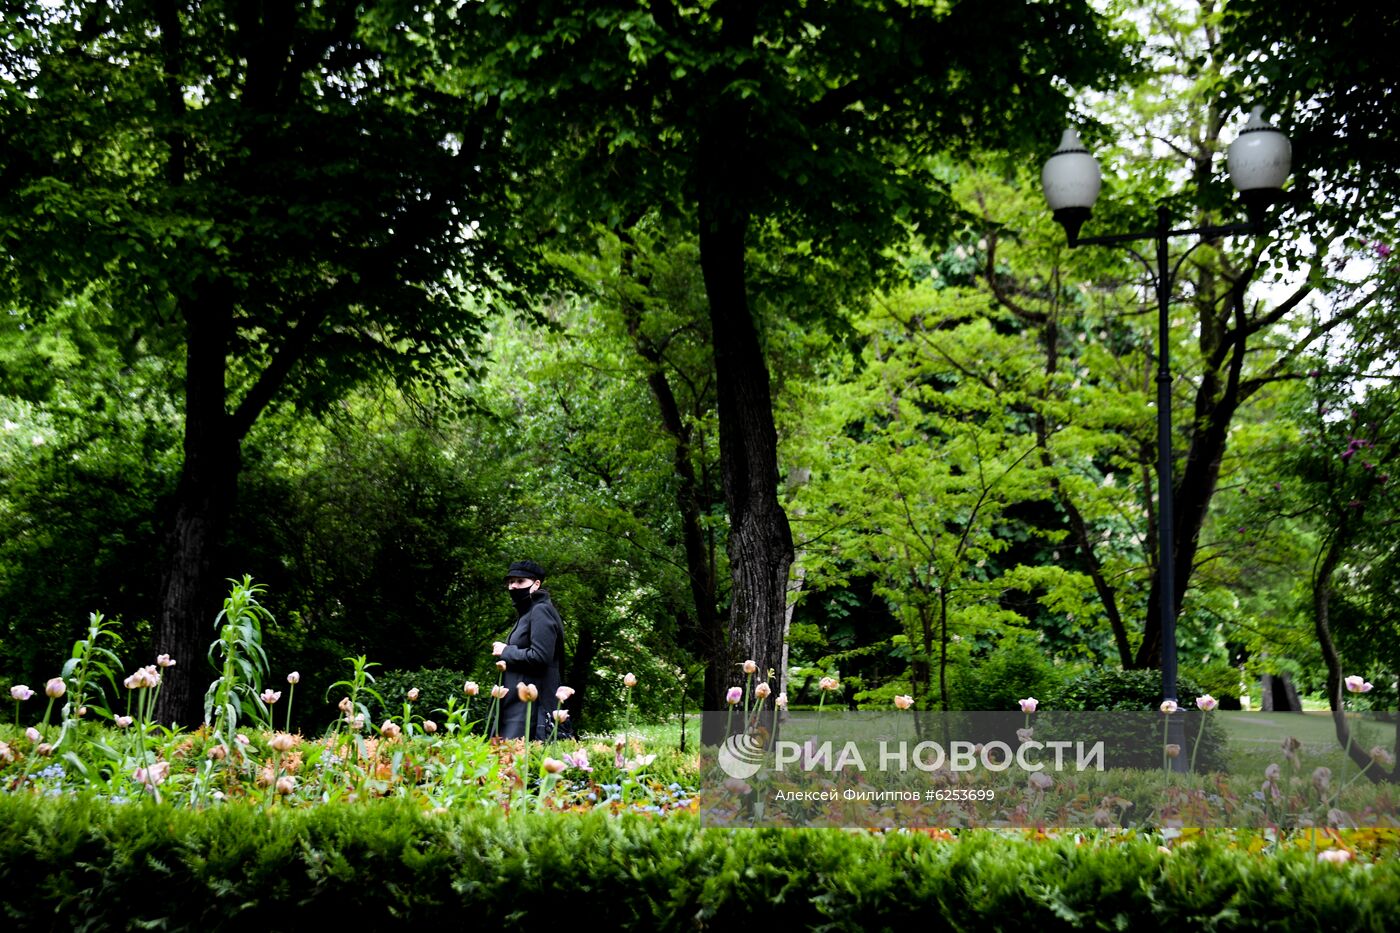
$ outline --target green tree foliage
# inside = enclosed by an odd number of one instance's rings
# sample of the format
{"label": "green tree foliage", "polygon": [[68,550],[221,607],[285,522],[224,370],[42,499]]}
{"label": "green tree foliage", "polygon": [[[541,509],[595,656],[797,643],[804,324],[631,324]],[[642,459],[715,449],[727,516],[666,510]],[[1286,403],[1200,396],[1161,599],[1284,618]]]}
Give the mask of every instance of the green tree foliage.
{"label": "green tree foliage", "polygon": [[86,302],[76,301],[42,318],[17,308],[0,317],[0,666],[27,682],[51,677],[85,627],[86,614],[97,611],[126,623],[128,632],[147,637],[160,571],[154,546],[161,502],[170,494],[178,468],[178,414],[169,400],[176,374],[140,335],[123,331]]}
{"label": "green tree foliage", "polygon": [[[465,289],[499,292],[519,266],[507,245],[516,230],[502,153],[504,129],[489,107],[434,93],[383,53],[386,24],[365,4],[339,2],[262,5],[154,0],[119,4],[28,4],[11,23],[0,89],[0,241],[7,260],[3,281],[12,300],[45,309],[84,291],[112,315],[183,355],[184,458],[166,550],[156,642],[169,653],[192,657],[224,564],[218,554],[235,488],[241,442],[274,400],[294,398],[314,409],[374,374],[441,381],[473,343],[478,314]],[[163,694],[167,718],[193,716],[194,690],[177,677]]]}
{"label": "green tree foliage", "polygon": [[1391,243],[1395,232],[1397,197],[1400,186],[1400,120],[1391,51],[1400,41],[1400,13],[1394,6],[1363,3],[1358,0],[1223,0],[1221,22],[1224,47],[1234,66],[1227,86],[1240,89],[1283,116],[1283,124],[1294,140],[1296,195],[1289,203],[1315,236],[1339,230],[1363,240],[1378,236]]}
{"label": "green tree foliage", "polygon": [[[752,308],[752,279],[745,251],[768,238],[811,256],[809,270],[832,262],[854,278],[886,266],[886,247],[904,242],[912,230],[946,230],[954,206],[928,167],[931,154],[987,144],[1023,143],[1065,110],[1064,87],[1095,83],[1117,64],[1100,20],[1086,3],[756,3],[737,0],[696,7],[597,0],[591,3],[483,4],[455,8],[436,43],[443,58],[479,69],[509,104],[518,124],[553,132],[532,133],[534,150],[544,150],[568,196],[553,199],[566,226],[581,214],[622,219],[660,206],[692,225],[698,238],[715,356],[721,461],[729,522],[728,548],[733,586],[727,664],[746,657],[779,668],[793,539],[776,491],[780,477],[767,362]],[[466,62],[452,37],[463,26],[470,32],[495,27],[500,33],[492,54]]]}
{"label": "green tree foliage", "polygon": [[792,406],[790,458],[811,465],[812,480],[795,491],[805,566],[818,590],[850,575],[874,577],[877,590],[903,620],[912,663],[914,697],[936,699],[942,709],[950,706],[948,668],[955,643],[1026,623],[1027,619],[1001,605],[1006,590],[1040,588],[1045,604],[1083,612],[1089,581],[1069,571],[1003,565],[1000,557],[1011,544],[1006,511],[1012,504],[1038,501],[1050,492],[1034,434],[1025,428],[1027,406],[1034,395],[1034,355],[1015,333],[999,333],[995,318],[986,314],[985,298],[972,289],[926,286],[882,297],[866,317],[853,322],[864,347],[859,361],[846,361]]}

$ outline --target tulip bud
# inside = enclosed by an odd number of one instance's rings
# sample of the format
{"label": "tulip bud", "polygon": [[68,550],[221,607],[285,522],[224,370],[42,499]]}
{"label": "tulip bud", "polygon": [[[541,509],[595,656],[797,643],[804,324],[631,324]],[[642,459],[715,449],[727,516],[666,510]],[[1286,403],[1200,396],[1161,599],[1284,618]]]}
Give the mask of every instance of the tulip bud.
{"label": "tulip bud", "polygon": [[284,775],[277,780],[276,785],[276,792],[283,796],[290,795],[295,790],[295,778],[290,775]]}
{"label": "tulip bud", "polygon": [[502,685],[497,685],[492,687],[491,694],[494,699],[502,699],[508,696],[508,689]]}
{"label": "tulip bud", "polygon": [[546,758],[543,763],[543,767],[546,772],[550,774],[557,774],[565,770],[567,766],[563,761],[552,758]]}
{"label": "tulip bud", "polygon": [[39,730],[33,727],[28,727],[25,731],[25,738],[32,744],[36,744],[42,741],[42,735]]}
{"label": "tulip bud", "polygon": [[156,663],[158,666],[163,668],[175,666],[177,662],[168,654],[162,654],[158,656]]}
{"label": "tulip bud", "polygon": [[345,697],[338,703],[338,708],[342,713],[349,714],[353,711],[353,703],[349,697]]}
{"label": "tulip bud", "polygon": [[382,735],[388,739],[395,739],[399,737],[401,733],[400,727],[391,720],[386,720],[382,725],[380,730]]}
{"label": "tulip bud", "polygon": [[287,675],[287,682],[291,685],[296,685],[300,679],[300,674],[296,670]]}
{"label": "tulip bud", "polygon": [[51,679],[46,683],[45,692],[48,697],[55,699],[61,698],[66,692],[66,685],[61,677],[56,677]]}
{"label": "tulip bud", "polygon": [[464,686],[464,693],[468,696],[477,696],[480,689],[479,685],[473,681],[467,681]]}
{"label": "tulip bud", "polygon": [[770,696],[772,691],[771,686],[765,681],[757,684],[754,688],[754,694],[757,699],[763,700]]}
{"label": "tulip bud", "polygon": [[757,666],[756,661],[750,659],[743,662],[742,666],[744,674],[754,674],[757,670]]}
{"label": "tulip bud", "polygon": [[293,736],[284,732],[274,734],[268,745],[275,751],[281,753],[289,751],[294,747],[295,743]]}
{"label": "tulip bud", "polygon": [[623,682],[624,687],[629,688],[635,687],[639,681],[634,674],[629,672],[624,675]]}
{"label": "tulip bud", "polygon": [[556,699],[558,703],[563,704],[576,692],[573,687],[565,686],[560,686],[556,691]]}
{"label": "tulip bud", "polygon": [[911,708],[914,702],[911,695],[896,695],[893,700],[895,707],[900,710],[907,710]]}
{"label": "tulip bud", "polygon": [[1168,758],[1174,759],[1179,758],[1182,750],[1180,744],[1167,744],[1165,747],[1165,751]]}
{"label": "tulip bud", "polygon": [[425,733],[430,734],[434,734],[437,730],[437,724],[431,720],[424,720],[422,725]]}
{"label": "tulip bud", "polygon": [[565,709],[556,709],[552,715],[556,724],[562,724],[568,720],[569,716],[569,711]]}
{"label": "tulip bud", "polygon": [[743,693],[742,688],[736,686],[728,689],[726,696],[726,702],[731,706],[735,705],[741,701]]}
{"label": "tulip bud", "polygon": [[407,694],[407,698],[409,702],[416,702],[420,695],[419,689],[415,687],[409,690]]}

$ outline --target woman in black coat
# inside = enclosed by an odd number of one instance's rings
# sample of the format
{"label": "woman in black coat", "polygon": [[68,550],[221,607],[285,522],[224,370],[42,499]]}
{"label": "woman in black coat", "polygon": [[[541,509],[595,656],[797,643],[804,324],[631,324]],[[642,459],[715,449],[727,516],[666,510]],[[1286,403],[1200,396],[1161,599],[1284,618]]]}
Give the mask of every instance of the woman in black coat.
{"label": "woman in black coat", "polygon": [[506,584],[517,613],[516,623],[507,641],[494,643],[493,652],[505,665],[503,684],[508,690],[501,702],[498,735],[507,738],[525,737],[526,701],[520,697],[520,684],[533,684],[537,691],[537,698],[531,704],[534,723],[530,738],[546,740],[552,731],[553,714],[557,706],[556,693],[561,684],[564,649],[564,636],[561,618],[543,584],[544,570],[534,561],[521,561],[512,564],[506,576]]}

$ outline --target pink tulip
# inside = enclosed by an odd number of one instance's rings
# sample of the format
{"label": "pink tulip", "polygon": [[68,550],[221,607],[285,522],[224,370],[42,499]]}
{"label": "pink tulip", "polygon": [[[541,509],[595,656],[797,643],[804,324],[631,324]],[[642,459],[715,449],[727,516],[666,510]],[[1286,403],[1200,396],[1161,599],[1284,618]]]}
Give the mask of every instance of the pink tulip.
{"label": "pink tulip", "polygon": [[567,764],[563,761],[549,757],[544,759],[543,764],[544,770],[549,774],[558,774],[566,769]]}
{"label": "pink tulip", "polygon": [[743,694],[742,688],[736,686],[728,689],[726,696],[726,702],[732,706],[740,702]]}
{"label": "pink tulip", "polygon": [[1329,848],[1318,853],[1318,861],[1336,864],[1344,864],[1350,861],[1354,857],[1350,851],[1345,849]]}
{"label": "pink tulip", "polygon": [[569,719],[569,711],[565,709],[556,709],[552,714],[555,723],[561,725]]}
{"label": "pink tulip", "polygon": [[536,685],[530,683],[522,682],[517,687],[517,693],[518,697],[521,702],[530,703],[538,700],[538,689]]}
{"label": "pink tulip", "polygon": [[380,730],[382,735],[387,739],[395,739],[399,737],[401,733],[401,729],[397,724],[390,720],[386,720],[381,726]]}
{"label": "pink tulip", "polygon": [[565,686],[561,686],[557,688],[555,696],[558,703],[563,704],[576,692],[573,687]]}
{"label": "pink tulip", "polygon": [[896,695],[893,699],[894,706],[900,710],[907,710],[911,708],[914,701],[912,695]]}
{"label": "pink tulip", "polygon": [[28,700],[34,696],[34,691],[26,685],[20,684],[10,687],[10,693],[13,699],[20,702]]}
{"label": "pink tulip", "polygon": [[61,698],[66,692],[66,685],[61,677],[56,677],[49,680],[45,686],[45,692],[47,696],[54,699]]}
{"label": "pink tulip", "polygon": [[1039,701],[1033,697],[1017,700],[1022,712],[1027,714],[1036,712]]}
{"label": "pink tulip", "polygon": [[477,696],[480,689],[479,685],[473,681],[467,681],[464,685],[464,693],[468,696]]}
{"label": "pink tulip", "polygon": [[428,734],[434,734],[437,730],[437,725],[434,721],[425,719],[422,724],[424,732]]}
{"label": "pink tulip", "polygon": [[1175,700],[1169,699],[1163,701],[1160,706],[1161,712],[1165,714],[1172,714],[1178,712],[1179,708]]}
{"label": "pink tulip", "polygon": [[160,654],[157,659],[156,662],[159,667],[166,668],[175,666],[177,662],[168,654]]}
{"label": "pink tulip", "polygon": [[32,744],[36,744],[42,741],[42,734],[35,727],[28,727],[25,731],[25,738]]}
{"label": "pink tulip", "polygon": [[270,689],[265,689],[260,696],[261,700],[268,705],[272,705],[279,701],[282,694],[278,691],[274,691]]}
{"label": "pink tulip", "polygon": [[497,685],[492,687],[491,692],[491,696],[495,699],[502,699],[506,697],[509,692],[507,688],[502,685]]}
{"label": "pink tulip", "polygon": [[286,680],[289,685],[296,685],[300,679],[300,674],[296,671],[288,673]]}
{"label": "pink tulip", "polygon": [[632,688],[636,686],[638,682],[638,678],[634,674],[629,672],[624,675],[623,682],[624,687],[628,688]]}
{"label": "pink tulip", "polygon": [[407,698],[409,702],[416,702],[420,695],[420,689],[415,687],[410,689],[407,694]]}
{"label": "pink tulip", "polygon": [[1209,694],[1200,696],[1195,700],[1196,704],[1201,711],[1214,711],[1218,706],[1218,700]]}
{"label": "pink tulip", "polygon": [[757,662],[751,659],[743,662],[742,667],[744,674],[755,674],[757,670]]}
{"label": "pink tulip", "polygon": [[766,699],[771,693],[771,686],[765,681],[757,684],[754,688],[754,694],[757,699],[762,700]]}
{"label": "pink tulip", "polygon": [[290,775],[285,775],[277,779],[276,786],[276,791],[279,795],[286,796],[294,793],[296,781],[294,777]]}
{"label": "pink tulip", "polygon": [[1347,690],[1354,693],[1367,693],[1371,691],[1374,685],[1366,681],[1360,676],[1353,675],[1344,678],[1344,683]]}

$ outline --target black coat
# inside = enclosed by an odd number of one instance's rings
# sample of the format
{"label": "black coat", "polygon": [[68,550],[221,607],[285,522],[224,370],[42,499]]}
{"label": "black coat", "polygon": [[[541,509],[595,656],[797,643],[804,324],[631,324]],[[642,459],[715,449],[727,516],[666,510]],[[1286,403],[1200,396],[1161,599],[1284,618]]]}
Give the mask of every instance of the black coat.
{"label": "black coat", "polygon": [[539,697],[533,704],[534,729],[532,739],[547,740],[553,728],[553,713],[557,706],[556,693],[561,683],[564,654],[564,635],[561,618],[546,589],[540,588],[533,593],[529,607],[518,619],[500,656],[507,666],[502,681],[508,692],[501,702],[499,735],[508,738],[522,738],[525,734],[526,705],[519,699],[517,688],[520,683],[532,683],[538,688]]}

